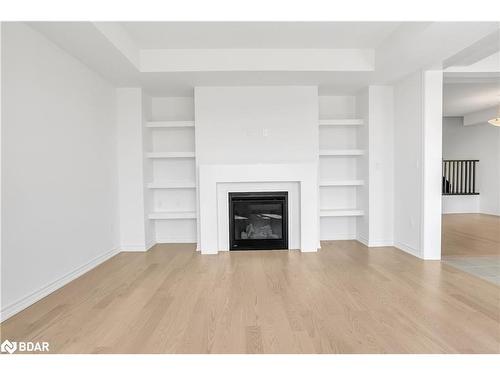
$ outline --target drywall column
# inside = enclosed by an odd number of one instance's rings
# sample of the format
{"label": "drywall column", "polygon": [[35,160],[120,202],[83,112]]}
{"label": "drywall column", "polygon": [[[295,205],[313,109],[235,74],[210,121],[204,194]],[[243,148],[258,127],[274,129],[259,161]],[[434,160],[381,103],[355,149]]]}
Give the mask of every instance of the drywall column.
{"label": "drywall column", "polygon": [[369,240],[370,214],[370,209],[369,205],[370,197],[369,193],[370,189],[369,162],[370,155],[369,142],[370,121],[369,110],[370,105],[369,98],[369,86],[359,92],[356,97],[356,115],[363,120],[363,125],[358,127],[357,134],[357,147],[366,151],[359,158],[356,167],[357,179],[364,181],[364,185],[356,187],[356,207],[364,211],[364,215],[357,218],[356,227],[356,239],[367,246],[370,246]]}
{"label": "drywall column", "polygon": [[356,111],[358,116],[364,120],[364,125],[359,127],[358,134],[358,146],[367,152],[360,159],[358,165],[358,178],[365,180],[365,185],[358,188],[357,201],[357,206],[365,212],[364,216],[358,218],[357,229],[357,239],[368,247],[387,246],[393,246],[393,232],[394,172],[393,153],[394,123],[393,88],[389,86],[371,86],[359,92],[356,98]]}
{"label": "drywall column", "polygon": [[396,83],[394,87],[394,237],[395,246],[411,254],[424,259],[440,259],[441,207],[441,168],[442,94],[442,71],[417,71]]}
{"label": "drywall column", "polygon": [[117,139],[119,195],[120,242],[122,251],[146,251],[154,244],[153,239],[152,227],[147,218],[148,206],[149,199],[145,190],[146,166],[144,151],[148,144],[145,134],[144,126],[147,118],[147,109],[145,105],[146,100],[140,88],[123,88],[116,91],[117,120]]}
{"label": "drywall column", "polygon": [[422,202],[423,206],[422,225],[422,255],[424,259],[430,259],[439,260],[441,257],[441,206],[442,202],[441,198],[442,172],[442,104],[443,76],[442,71],[425,71],[423,75],[423,187],[423,193]]}
{"label": "drywall column", "polygon": [[369,86],[369,93],[368,150],[368,177],[369,197],[368,201],[369,223],[369,229],[368,246],[393,246],[394,216],[393,208],[394,200],[394,158],[393,154],[394,130],[394,107],[393,88],[389,86]]}

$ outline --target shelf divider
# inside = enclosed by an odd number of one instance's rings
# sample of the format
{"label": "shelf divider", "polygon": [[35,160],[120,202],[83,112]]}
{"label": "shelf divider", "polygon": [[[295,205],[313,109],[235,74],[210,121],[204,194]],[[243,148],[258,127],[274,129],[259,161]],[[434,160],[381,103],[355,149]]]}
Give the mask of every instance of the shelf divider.
{"label": "shelf divider", "polygon": [[161,212],[155,212],[148,214],[148,218],[152,220],[165,220],[188,219],[196,219],[196,212],[194,211],[165,211]]}
{"label": "shelf divider", "polygon": [[320,217],[336,217],[357,216],[361,216],[365,215],[363,210],[355,209],[321,209],[320,212]]}
{"label": "shelf divider", "polygon": [[188,128],[195,127],[195,122],[193,121],[150,121],[145,125],[149,128]]}
{"label": "shelf divider", "polygon": [[319,125],[322,126],[359,126],[364,124],[364,120],[362,119],[320,119],[319,121]]}

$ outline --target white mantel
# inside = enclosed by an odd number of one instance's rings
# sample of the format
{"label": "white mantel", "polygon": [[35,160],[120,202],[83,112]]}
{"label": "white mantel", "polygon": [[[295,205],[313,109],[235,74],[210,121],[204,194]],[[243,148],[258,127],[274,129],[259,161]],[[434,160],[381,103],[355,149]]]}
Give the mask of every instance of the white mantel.
{"label": "white mantel", "polygon": [[[227,209],[228,191],[289,191],[289,199],[290,215],[295,216],[289,218],[289,223],[298,222],[300,230],[300,250],[304,252],[313,252],[318,250],[319,242],[318,172],[318,165],[314,162],[309,163],[249,164],[207,164],[199,166],[198,186],[199,200],[199,219],[200,237],[199,248],[203,254],[216,254],[220,250],[227,250],[229,232],[220,226],[226,227],[225,218],[228,218]],[[293,247],[293,241],[291,237],[289,247]],[[294,204],[298,204],[298,210],[293,208]],[[293,183],[297,184],[298,188],[294,190]]]}

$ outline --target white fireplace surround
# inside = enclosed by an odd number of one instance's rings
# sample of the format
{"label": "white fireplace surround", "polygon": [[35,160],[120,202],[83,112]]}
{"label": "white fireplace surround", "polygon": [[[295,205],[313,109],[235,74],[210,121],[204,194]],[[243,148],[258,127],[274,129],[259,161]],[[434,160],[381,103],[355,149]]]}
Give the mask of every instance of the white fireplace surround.
{"label": "white fireplace surround", "polygon": [[225,251],[229,250],[229,203],[228,194],[231,192],[277,192],[281,191],[288,192],[288,249],[301,249],[300,236],[300,191],[299,182],[232,182],[230,183],[217,183],[217,192],[218,236],[219,251]]}
{"label": "white fireplace surround", "polygon": [[289,249],[299,249],[303,252],[313,252],[318,250],[319,242],[319,236],[318,179],[318,165],[314,162],[309,163],[277,164],[213,164],[199,165],[198,181],[199,217],[199,235],[198,244],[202,254],[213,254],[229,249],[228,193],[235,191],[287,191],[289,195]]}

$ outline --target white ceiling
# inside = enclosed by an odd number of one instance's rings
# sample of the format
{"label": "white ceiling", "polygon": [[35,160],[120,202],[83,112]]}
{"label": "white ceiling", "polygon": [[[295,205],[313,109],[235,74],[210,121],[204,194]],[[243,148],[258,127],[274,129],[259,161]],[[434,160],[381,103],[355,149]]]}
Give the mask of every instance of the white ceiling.
{"label": "white ceiling", "polygon": [[500,102],[500,79],[494,79],[489,82],[483,83],[448,83],[444,85],[443,94],[443,116],[462,116],[466,114],[497,106]]}
{"label": "white ceiling", "polygon": [[140,79],[142,87],[146,88],[148,93],[153,96],[193,96],[195,86],[256,86],[279,85],[319,85],[319,95],[350,95],[367,86],[368,82],[373,82],[374,73],[370,72],[185,72],[183,73],[141,73]]}
{"label": "white ceiling", "polygon": [[400,22],[122,22],[121,24],[140,49],[200,49],[223,48],[375,48],[391,33],[399,26]]}
{"label": "white ceiling", "polygon": [[[153,96],[192,96],[194,86],[221,85],[225,86],[246,85],[317,85],[321,95],[334,95],[351,94],[371,84],[389,84],[419,69],[442,68],[444,61],[455,56],[457,61],[463,60],[464,49],[475,45],[487,36],[498,32],[498,23],[492,22],[277,22],[102,22],[29,22],[30,25],[118,87],[142,87]],[[205,51],[212,49],[229,50],[233,48],[244,49],[291,49],[302,50],[304,61],[314,60],[308,50],[312,48],[328,50],[343,49],[358,50],[365,49],[374,51],[374,68],[354,72],[343,69],[288,69],[288,61],[280,63],[282,69],[246,70],[230,69],[215,70],[201,67],[192,71],[179,71],[160,70],[152,72],[141,70],[144,51],[150,49],[159,51],[174,50],[177,55],[182,55],[182,49]],[[454,114],[488,105],[483,101],[466,105],[462,103],[460,98],[465,95],[465,88],[451,94],[446,112]],[[490,73],[481,72],[468,73],[466,69],[445,73],[456,83],[481,80],[490,83]],[[266,59],[259,59],[258,64],[265,67]],[[475,56],[482,52],[482,48],[475,48]],[[470,78],[469,74],[482,74]]]}

